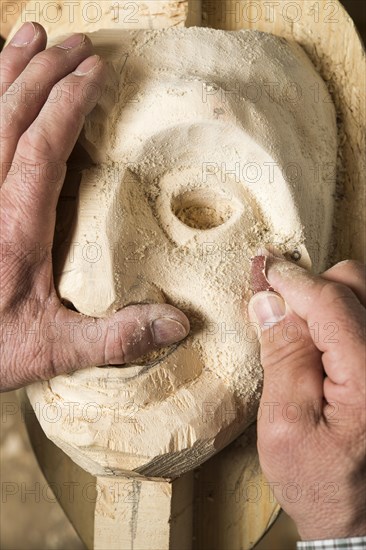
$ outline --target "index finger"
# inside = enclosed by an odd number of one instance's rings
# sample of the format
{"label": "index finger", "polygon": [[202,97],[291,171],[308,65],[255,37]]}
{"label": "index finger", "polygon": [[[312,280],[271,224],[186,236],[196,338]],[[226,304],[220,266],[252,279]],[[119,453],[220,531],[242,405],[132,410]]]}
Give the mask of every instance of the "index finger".
{"label": "index finger", "polygon": [[1,86],[0,95],[4,94],[6,91],[20,75],[34,55],[43,50],[46,46],[47,40],[47,36],[43,27],[37,23],[27,22],[19,30],[7,46],[3,50],[0,55],[0,78]]}
{"label": "index finger", "polygon": [[[41,246],[47,245],[53,240],[53,236],[57,202],[66,172],[66,162],[77,140],[86,116],[94,107],[98,99],[94,88],[101,91],[105,66],[99,56],[91,56],[84,60],[73,73],[61,80],[58,84],[60,93],[57,102],[48,99],[37,118],[19,140],[13,162],[13,166],[4,183],[1,191],[14,206],[14,212],[22,223],[15,224],[11,231],[21,231],[19,238],[24,239],[25,234],[30,245],[37,243]],[[19,235],[13,234],[11,239],[16,239]]]}

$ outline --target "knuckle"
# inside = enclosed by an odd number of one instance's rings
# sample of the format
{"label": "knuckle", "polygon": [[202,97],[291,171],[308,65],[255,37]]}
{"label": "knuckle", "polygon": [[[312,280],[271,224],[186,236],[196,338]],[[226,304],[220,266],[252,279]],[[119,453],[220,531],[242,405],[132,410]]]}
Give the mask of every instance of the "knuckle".
{"label": "knuckle", "polygon": [[263,366],[274,370],[281,368],[285,365],[298,364],[304,361],[309,361],[317,359],[317,350],[309,334],[301,326],[297,327],[293,335],[288,329],[292,324],[288,325],[285,321],[275,327],[273,334],[269,331],[265,335],[266,340],[262,339],[261,354],[261,359]]}
{"label": "knuckle", "polygon": [[365,276],[366,268],[365,264],[362,263],[356,260],[349,260],[349,268],[353,270],[357,271],[361,273]]}
{"label": "knuckle", "polygon": [[3,143],[9,140],[11,140],[15,138],[19,133],[17,124],[15,125],[5,118],[4,117],[1,121],[0,126],[0,139]]}
{"label": "knuckle", "polygon": [[320,301],[327,305],[331,305],[340,300],[349,300],[349,298],[353,296],[352,291],[347,287],[341,283],[337,282],[330,281],[325,283],[320,292]]}
{"label": "knuckle", "polygon": [[127,354],[126,345],[128,349],[128,339],[126,334],[125,327],[119,325],[121,324],[117,322],[117,326],[115,323],[112,328],[108,326],[105,333],[104,342],[104,365],[113,364],[122,364],[126,363],[126,358]]}
{"label": "knuckle", "polygon": [[56,372],[55,365],[53,361],[51,352],[50,347],[44,346],[39,345],[38,347],[34,347],[30,352],[32,357],[29,365],[31,374],[34,381],[39,380],[47,380],[56,376]]}
{"label": "knuckle", "polygon": [[266,363],[275,368],[279,364],[281,369],[287,365],[299,365],[303,363],[307,363],[317,359],[317,351],[313,343],[301,341],[296,343],[288,343],[285,345],[272,351],[271,355],[266,357]]}
{"label": "knuckle", "polygon": [[[342,289],[343,298],[342,303],[348,302],[352,308],[352,301],[351,296],[356,297],[360,303],[364,306],[366,305],[366,266],[360,262],[353,260],[346,260],[337,264],[325,273],[325,279],[337,281]],[[353,308],[356,306],[353,303]]]}
{"label": "knuckle", "polygon": [[37,161],[42,162],[46,162],[53,158],[53,150],[47,131],[41,127],[36,128],[31,126],[21,137],[18,143],[18,152],[22,159],[23,160],[33,162]]}
{"label": "knuckle", "polygon": [[282,420],[277,420],[273,423],[266,423],[265,428],[263,425],[263,420],[260,421],[261,427],[261,433],[262,437],[258,443],[259,450],[268,452],[274,456],[280,456],[287,453],[287,451],[292,445],[294,437],[294,432],[291,425]]}
{"label": "knuckle", "polygon": [[70,80],[64,79],[53,87],[51,94],[55,99],[55,101],[60,101],[67,104],[68,106],[72,106],[73,104],[77,103],[78,99],[78,82],[75,86],[71,84]]}
{"label": "knuckle", "polygon": [[49,95],[49,103],[53,105],[57,104],[63,109],[67,109],[72,117],[74,116],[74,120],[70,121],[75,124],[80,111],[84,114],[85,91],[83,88],[83,83],[80,81],[75,81],[67,77],[55,84]]}
{"label": "knuckle", "polygon": [[365,274],[366,266],[360,262],[356,260],[350,259],[352,260],[346,260],[335,265],[333,269],[344,270],[365,276]]}
{"label": "knuckle", "polygon": [[11,84],[13,80],[11,76],[14,72],[14,58],[6,48],[0,53],[0,66],[1,72],[8,80],[2,81],[2,91],[10,84]]}
{"label": "knuckle", "polygon": [[[29,68],[37,73],[41,72],[41,74],[50,74],[54,73],[55,67],[55,53],[51,50],[45,50],[35,55],[29,64]],[[47,71],[46,73],[43,71]]]}
{"label": "knuckle", "polygon": [[354,331],[357,325],[361,330],[363,326],[363,314],[359,309],[357,299],[351,288],[341,283],[330,282],[325,284],[320,293],[320,303],[323,310],[328,312],[329,320],[337,323],[342,329],[346,331],[350,329]]}
{"label": "knuckle", "polygon": [[346,286],[352,285],[352,282],[357,283],[355,284],[365,285],[366,273],[366,266],[360,262],[353,260],[346,260],[337,264],[328,270],[325,274],[330,276],[335,276],[339,284],[343,284]]}
{"label": "knuckle", "polygon": [[10,53],[8,49],[8,48],[5,47],[0,54],[0,68],[2,69],[11,68],[12,64],[12,60],[10,55],[8,54]]}
{"label": "knuckle", "polygon": [[5,93],[2,97],[0,101],[5,104],[1,109],[0,132],[0,139],[3,143],[8,140],[12,140],[17,137],[21,134],[21,129],[23,112],[22,109],[21,104],[19,104],[18,99],[11,95]]}
{"label": "knuckle", "polygon": [[351,344],[357,349],[357,355],[354,359],[354,366],[361,370],[364,364],[363,354],[365,338],[365,328],[364,321],[360,319],[355,316],[354,318],[344,319],[339,325],[340,331],[345,341],[348,345]]}

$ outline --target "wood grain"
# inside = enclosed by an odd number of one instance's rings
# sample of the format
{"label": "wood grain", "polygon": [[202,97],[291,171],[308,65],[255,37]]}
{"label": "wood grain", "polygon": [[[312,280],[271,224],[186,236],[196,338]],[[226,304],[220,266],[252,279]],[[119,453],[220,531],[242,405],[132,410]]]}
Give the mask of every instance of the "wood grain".
{"label": "wood grain", "polygon": [[[337,209],[334,227],[334,248],[329,259],[333,262],[347,257],[365,261],[364,213],[365,209],[364,176],[365,172],[364,158],[365,144],[365,54],[353,22],[337,0],[297,0],[292,3],[256,1],[203,0],[202,25],[229,30],[254,28],[296,41],[304,48],[328,84],[338,112],[339,142]],[[251,430],[200,468],[195,477],[194,547],[201,550],[229,548],[233,550],[251,548],[263,534],[276,516],[278,507],[268,494],[268,487],[260,471],[255,445],[255,430]],[[142,514],[149,515],[154,514],[161,534],[167,538],[159,540],[160,548],[179,548],[178,540],[185,540],[186,550],[190,547],[192,523],[192,480],[189,475],[172,486],[168,480],[145,480],[140,483],[143,496]],[[63,500],[61,504],[89,548],[110,548],[130,530],[134,531],[134,500],[125,507],[121,501],[114,510],[114,519],[108,516],[109,502],[107,482],[101,479],[105,500],[94,506],[77,499],[73,503]],[[48,480],[69,481],[96,484],[91,476],[79,468],[63,453],[43,436],[36,420],[28,429],[41,466]],[[265,497],[255,505],[244,498],[249,484]],[[140,527],[133,540],[144,540],[145,548],[153,548],[149,545],[154,535]],[[11,20],[9,16],[1,29],[5,36],[8,32]],[[131,548],[131,535],[123,544],[123,548]],[[173,535],[174,520],[177,536]]]}

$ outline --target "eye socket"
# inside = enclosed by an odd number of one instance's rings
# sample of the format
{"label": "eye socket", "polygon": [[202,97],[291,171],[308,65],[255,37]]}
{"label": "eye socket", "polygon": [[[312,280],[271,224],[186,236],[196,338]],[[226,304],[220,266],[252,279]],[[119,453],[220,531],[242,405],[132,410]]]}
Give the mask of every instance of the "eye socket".
{"label": "eye socket", "polygon": [[201,230],[209,230],[220,226],[227,222],[231,217],[233,213],[233,209],[228,198],[221,195],[210,190],[196,190],[185,192],[173,198],[171,205],[172,210],[174,214],[182,223],[191,228]]}

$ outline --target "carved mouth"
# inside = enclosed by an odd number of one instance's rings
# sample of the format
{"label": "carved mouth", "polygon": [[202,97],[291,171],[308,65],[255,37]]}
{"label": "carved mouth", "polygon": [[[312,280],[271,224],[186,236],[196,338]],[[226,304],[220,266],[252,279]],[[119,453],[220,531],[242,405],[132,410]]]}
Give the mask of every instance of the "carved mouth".
{"label": "carved mouth", "polygon": [[122,366],[126,367],[130,367],[129,366],[133,367],[137,366],[144,367],[151,367],[159,363],[174,352],[179,346],[183,342],[179,342],[173,345],[155,350],[138,359]]}
{"label": "carved mouth", "polygon": [[132,362],[127,363],[118,365],[105,365],[99,368],[107,369],[121,369],[121,373],[125,374],[125,378],[131,379],[144,373],[153,367],[157,365],[163,361],[168,357],[174,352],[175,352],[182,343],[183,342],[179,342],[171,346],[155,350],[143,356]]}

